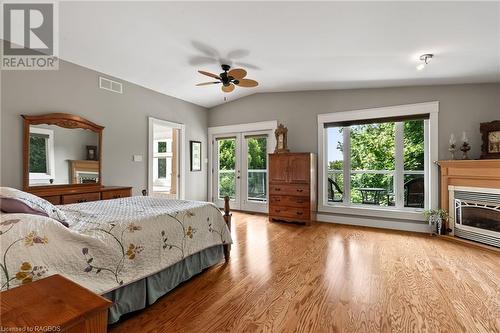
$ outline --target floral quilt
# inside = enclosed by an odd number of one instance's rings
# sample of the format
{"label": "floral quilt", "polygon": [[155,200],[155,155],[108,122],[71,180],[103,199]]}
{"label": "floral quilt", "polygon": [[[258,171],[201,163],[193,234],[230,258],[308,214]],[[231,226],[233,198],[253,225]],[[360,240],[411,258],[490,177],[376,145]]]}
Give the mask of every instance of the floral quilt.
{"label": "floral quilt", "polygon": [[231,236],[219,209],[211,203],[146,197],[132,197],[58,206],[67,216],[69,228],[48,217],[23,214],[2,214],[0,222],[0,279],[1,291],[54,274],[60,274],[97,293],[103,294],[158,272],[180,261],[189,256],[212,246],[232,243]]}

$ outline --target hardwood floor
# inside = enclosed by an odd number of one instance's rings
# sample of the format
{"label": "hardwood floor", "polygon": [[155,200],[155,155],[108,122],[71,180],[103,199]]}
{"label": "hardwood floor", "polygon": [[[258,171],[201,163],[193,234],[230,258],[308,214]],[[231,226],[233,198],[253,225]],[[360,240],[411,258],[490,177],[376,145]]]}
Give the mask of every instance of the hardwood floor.
{"label": "hardwood floor", "polygon": [[442,240],[426,235],[322,223],[305,226],[268,222],[265,216],[234,213],[233,218],[233,245],[230,263],[217,265],[180,286],[148,308],[111,327],[110,332],[394,332],[500,332],[500,255],[480,249]]}

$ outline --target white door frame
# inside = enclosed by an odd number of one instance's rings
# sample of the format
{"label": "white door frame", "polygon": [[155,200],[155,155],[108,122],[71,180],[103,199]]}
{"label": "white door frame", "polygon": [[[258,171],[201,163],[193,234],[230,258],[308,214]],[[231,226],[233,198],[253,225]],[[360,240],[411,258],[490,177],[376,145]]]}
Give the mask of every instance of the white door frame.
{"label": "white door frame", "polygon": [[[257,132],[276,129],[278,124],[278,120],[268,121],[260,122],[239,124],[223,126],[211,127],[208,128],[208,154],[209,164],[208,191],[207,195],[208,201],[214,202],[215,196],[213,177],[214,173],[214,149],[215,137],[220,136],[237,133],[248,132]],[[276,142],[274,135],[270,135],[268,146],[274,146]]]}
{"label": "white door frame", "polygon": [[186,157],[185,152],[185,124],[177,123],[159,119],[152,117],[148,117],[148,194],[153,194],[153,162],[152,164],[154,150],[152,149],[154,140],[153,135],[153,124],[174,128],[179,130],[179,145],[177,162],[178,180],[178,199],[185,199],[185,183],[186,165],[185,161]]}

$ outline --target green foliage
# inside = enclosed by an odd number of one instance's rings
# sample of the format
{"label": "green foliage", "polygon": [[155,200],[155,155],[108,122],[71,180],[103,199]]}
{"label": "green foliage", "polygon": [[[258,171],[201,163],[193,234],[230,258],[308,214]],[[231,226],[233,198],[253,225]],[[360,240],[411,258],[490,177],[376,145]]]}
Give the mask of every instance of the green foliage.
{"label": "green foliage", "polygon": [[[350,143],[351,170],[395,170],[395,123],[391,122],[385,123],[350,126]],[[405,170],[424,170],[424,120],[404,121],[404,166]],[[354,203],[361,203],[361,192],[357,188],[367,187],[382,188],[386,189],[388,193],[392,192],[393,186],[393,177],[389,175],[373,174],[353,174],[351,177],[351,201]],[[343,170],[343,160],[336,160],[334,161],[329,161],[329,170]],[[340,174],[330,174],[330,177],[342,188],[342,179]],[[343,142],[337,142],[337,149],[343,152]],[[384,198],[383,204],[388,204],[388,198]],[[342,127],[338,130],[342,132]]]}
{"label": "green foliage", "polygon": [[167,151],[167,143],[165,141],[161,141],[159,142],[158,143],[158,153],[166,153]]}
{"label": "green foliage", "polygon": [[[267,138],[247,138],[248,158],[248,169],[266,170],[267,166]],[[218,140],[219,158],[219,169],[223,171],[234,171],[236,158],[235,153],[235,149],[236,139],[222,139]],[[229,196],[229,197],[234,198],[235,194],[235,176],[234,172],[221,172],[219,175],[219,197]],[[257,184],[261,182],[261,178],[255,176],[249,180],[249,190],[262,191]],[[252,184],[256,183],[254,187]]]}
{"label": "green foliage", "polygon": [[29,172],[34,173],[45,173],[47,172],[46,138],[44,137],[31,135],[29,139]]}

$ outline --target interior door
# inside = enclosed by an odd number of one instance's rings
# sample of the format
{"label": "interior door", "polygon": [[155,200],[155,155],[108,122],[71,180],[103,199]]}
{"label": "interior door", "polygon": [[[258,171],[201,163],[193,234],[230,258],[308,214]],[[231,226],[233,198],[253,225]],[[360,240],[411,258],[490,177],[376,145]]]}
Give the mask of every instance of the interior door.
{"label": "interior door", "polygon": [[179,199],[179,180],[180,176],[179,169],[179,135],[180,129],[175,127],[175,124],[154,119],[150,126],[150,145],[149,149],[151,153],[149,163],[150,167],[149,174],[149,195],[174,199]]}
{"label": "interior door", "polygon": [[240,147],[241,135],[237,133],[214,138],[214,153],[213,182],[214,186],[213,191],[213,202],[220,207],[224,207],[224,197],[229,195],[231,208],[238,210],[240,209],[241,169]]}

